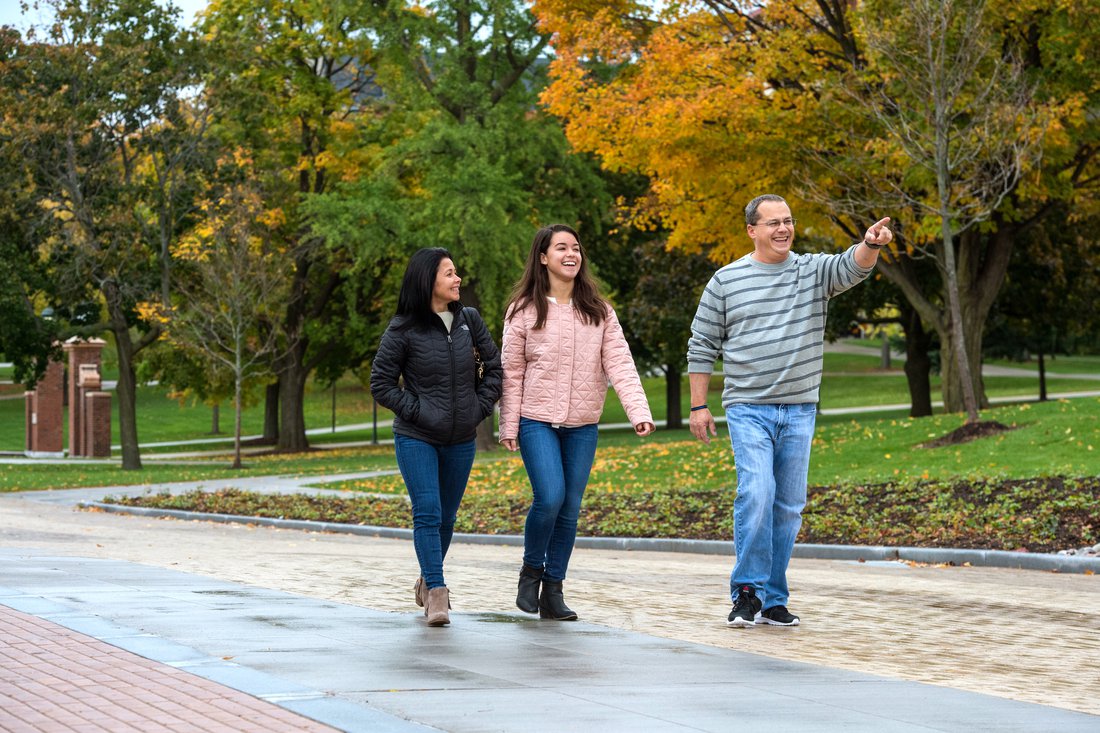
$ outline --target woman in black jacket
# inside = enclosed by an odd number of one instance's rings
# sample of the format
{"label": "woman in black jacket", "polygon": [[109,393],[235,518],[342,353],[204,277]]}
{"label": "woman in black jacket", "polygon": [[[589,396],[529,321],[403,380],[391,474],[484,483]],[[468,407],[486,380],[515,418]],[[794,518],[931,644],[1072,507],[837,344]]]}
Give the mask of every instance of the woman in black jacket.
{"label": "woman in black jacket", "polygon": [[429,626],[449,625],[449,591],[443,578],[443,561],[452,537],[456,517],[474,459],[476,426],[492,413],[501,392],[502,373],[499,351],[478,312],[459,303],[460,278],[448,250],[432,248],[418,250],[409,261],[400,291],[397,312],[387,327],[372,365],[371,392],[377,402],[394,412],[393,428],[397,461],[411,500],[414,529],[414,545],[422,575],[414,586],[417,605],[424,606]]}

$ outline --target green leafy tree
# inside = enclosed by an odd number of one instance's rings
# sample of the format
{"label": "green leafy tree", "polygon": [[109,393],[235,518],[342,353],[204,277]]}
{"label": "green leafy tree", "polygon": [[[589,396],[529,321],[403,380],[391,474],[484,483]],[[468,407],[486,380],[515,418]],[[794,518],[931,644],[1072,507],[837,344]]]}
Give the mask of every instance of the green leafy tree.
{"label": "green leafy tree", "polygon": [[[856,241],[876,215],[893,215],[899,235],[879,266],[945,348],[943,391],[949,410],[968,409],[955,336],[962,330],[967,363],[980,364],[982,325],[1000,288],[1015,240],[1050,214],[1056,199],[1094,210],[1099,129],[1089,117],[1097,102],[1097,35],[1088,31],[1098,9],[1096,0],[1002,1],[966,5],[983,21],[977,77],[967,77],[945,128],[959,133],[954,151],[980,151],[981,126],[964,129],[988,110],[965,114],[966,106],[984,94],[992,111],[984,160],[957,158],[969,169],[958,181],[981,181],[981,163],[1011,174],[984,191],[944,186],[960,211],[982,201],[950,227],[954,267],[948,266],[941,222],[928,207],[940,200],[937,179],[906,144],[903,126],[935,101],[943,113],[945,100],[911,94],[926,78],[907,85],[900,66],[872,47],[877,36],[908,50],[943,39],[950,53],[963,53],[956,25],[949,34],[919,33],[902,25],[912,18],[908,3],[784,0],[763,4],[718,0],[651,6],[631,0],[607,2],[540,0],[535,5],[547,28],[558,34],[552,83],[543,100],[567,121],[568,137],[581,149],[596,152],[610,169],[643,171],[653,181],[627,221],[664,226],[673,245],[692,250],[705,245],[722,261],[744,251],[730,221],[749,198],[765,190],[788,194],[799,214],[801,232]],[[850,100],[880,94],[896,99],[903,114],[872,115]],[[1014,119],[1010,80],[1021,76],[1033,104]],[[944,274],[930,279],[912,261],[936,257]],[[979,369],[969,370],[976,402],[984,403]],[[1015,76],[987,72],[999,61],[1021,73]],[[1041,139],[1041,167],[1024,149]],[[1020,142],[1018,165],[1004,158]]]}
{"label": "green leafy tree", "polygon": [[[907,240],[935,262],[943,283],[945,309],[923,308],[927,319],[936,324],[950,369],[957,372],[963,406],[970,422],[977,422],[979,405],[966,330],[981,330],[982,322],[962,318],[958,247],[972,245],[960,236],[991,218],[1039,159],[1047,113],[1034,103],[1034,85],[1026,76],[1022,60],[1006,53],[985,0],[915,0],[903,3],[871,0],[862,4],[856,23],[856,32],[864,41],[867,63],[864,73],[851,76],[839,105],[852,104],[851,115],[868,114],[875,122],[868,146],[878,158],[903,159],[909,167],[903,176],[883,175],[877,182],[889,192],[885,198],[869,192],[867,199],[880,211],[893,202],[918,215],[918,225]],[[810,182],[811,189],[827,204],[833,196]]]}
{"label": "green leafy tree", "polygon": [[217,191],[217,197],[203,202],[204,222],[176,245],[173,253],[178,264],[172,290],[179,295],[173,308],[164,314],[168,338],[179,348],[199,358],[213,375],[226,374],[233,387],[234,423],[234,468],[241,468],[241,420],[246,384],[263,374],[279,344],[278,332],[269,325],[286,299],[288,259],[272,245],[282,217],[270,215],[247,175],[244,180]]}
{"label": "green leafy tree", "polygon": [[312,232],[302,204],[330,189],[333,180],[354,179],[370,161],[372,150],[358,145],[361,124],[383,113],[374,92],[375,23],[383,4],[361,0],[335,0],[323,3],[284,2],[277,0],[212,0],[201,24],[208,53],[219,60],[218,71],[205,79],[217,119],[215,133],[223,145],[247,151],[256,172],[257,186],[270,207],[285,218],[285,240],[277,246],[291,262],[286,302],[274,325],[281,342],[272,366],[278,385],[269,391],[268,415],[278,419],[277,446],[282,452],[308,449],[303,408],[304,391],[310,375],[321,365],[338,372],[337,362],[355,353],[363,335],[350,330],[357,320],[346,320],[348,304],[356,300],[343,294],[354,271],[351,254],[345,242],[320,237]]}
{"label": "green leafy tree", "polygon": [[625,304],[625,317],[635,359],[643,364],[659,367],[666,378],[667,429],[679,429],[683,426],[681,396],[682,377],[686,369],[687,342],[696,306],[703,288],[716,270],[713,261],[701,253],[693,254],[668,249],[665,241],[655,239],[634,249],[633,260],[638,278]]}
{"label": "green leafy tree", "polygon": [[[31,389],[44,372],[50,357],[58,355],[52,345],[59,334],[60,319],[40,318],[40,310],[55,304],[47,264],[40,255],[38,241],[43,235],[35,202],[35,185],[17,147],[6,142],[11,139],[9,113],[0,113],[0,167],[0,314],[0,354],[13,363],[15,381],[26,383]],[[3,27],[0,31],[0,66],[7,66],[11,61],[11,54],[19,48],[19,38],[15,31]]]}
{"label": "green leafy tree", "polygon": [[60,296],[69,303],[83,302],[89,287],[99,294],[105,319],[85,332],[108,331],[115,342],[119,371],[117,394],[123,468],[141,468],[137,431],[135,361],[139,353],[157,338],[159,326],[141,321],[134,310],[139,301],[165,297],[170,266],[166,249],[187,215],[189,195],[181,183],[189,175],[203,126],[190,98],[198,77],[198,58],[192,37],[177,26],[178,11],[149,0],[50,0],[56,21],[43,31],[32,30],[27,40],[7,38],[0,85],[8,145],[15,146],[33,194],[43,232],[40,255],[48,261]]}
{"label": "green leafy tree", "polygon": [[376,127],[368,145],[378,165],[315,210],[316,229],[331,239],[353,237],[361,260],[402,258],[422,246],[442,246],[451,250],[466,276],[464,299],[481,308],[492,328],[498,333],[504,302],[519,271],[534,228],[552,220],[579,225],[587,234],[597,232],[608,203],[603,183],[591,161],[572,154],[558,124],[536,108],[537,92],[543,85],[549,35],[540,31],[527,5],[513,0],[462,0],[455,2],[434,2],[421,6],[392,3],[380,27],[379,86],[392,113]]}
{"label": "green leafy tree", "polygon": [[[372,165],[332,195],[309,204],[315,231],[330,242],[351,243],[356,249],[357,268],[367,268],[388,285],[387,305],[392,306],[399,277],[410,254],[420,247],[441,246],[452,252],[463,274],[463,301],[481,309],[491,330],[500,336],[504,304],[519,273],[535,228],[558,220],[578,227],[589,244],[599,236],[610,199],[592,160],[572,153],[558,123],[536,108],[537,93],[544,85],[548,34],[540,31],[526,4],[515,0],[459,0],[416,5],[392,2],[380,22],[376,78],[387,113],[366,127],[362,149]],[[482,448],[493,445],[488,422],[478,433]]]}
{"label": "green leafy tree", "polygon": [[1010,264],[1006,283],[993,310],[986,342],[986,354],[1018,359],[1036,355],[1039,367],[1039,399],[1047,400],[1046,366],[1048,357],[1075,352],[1078,344],[1085,343],[1100,330],[1100,312],[1095,295],[1100,289],[1100,240],[1096,236],[1097,216],[1079,221],[1080,226],[1063,226],[1073,215],[1068,208],[1061,206],[1049,225],[1031,229],[1018,245]]}

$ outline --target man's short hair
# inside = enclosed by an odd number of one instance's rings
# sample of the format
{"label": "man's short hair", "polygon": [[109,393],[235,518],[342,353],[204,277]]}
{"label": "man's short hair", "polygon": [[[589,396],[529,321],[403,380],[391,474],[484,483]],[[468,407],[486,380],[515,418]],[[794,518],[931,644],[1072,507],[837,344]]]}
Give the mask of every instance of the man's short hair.
{"label": "man's short hair", "polygon": [[751,200],[745,209],[745,216],[746,224],[751,226],[756,224],[758,219],[758,209],[761,203],[766,201],[786,203],[785,199],[777,195],[771,194],[763,194]]}

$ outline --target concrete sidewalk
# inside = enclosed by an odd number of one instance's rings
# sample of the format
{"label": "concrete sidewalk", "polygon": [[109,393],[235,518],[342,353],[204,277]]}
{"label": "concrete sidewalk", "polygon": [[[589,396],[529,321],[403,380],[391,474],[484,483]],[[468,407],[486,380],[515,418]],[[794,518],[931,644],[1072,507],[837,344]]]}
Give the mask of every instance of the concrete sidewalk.
{"label": "concrete sidewalk", "polygon": [[[454,544],[447,561],[454,608],[450,629],[428,629],[411,599],[416,563],[411,543],[400,540],[75,511],[73,491],[34,495],[0,494],[0,604],[191,674],[286,709],[343,730],[403,730],[414,724],[450,730],[728,730],[746,724],[782,730],[1099,730],[1100,578],[1092,575],[899,563],[796,559],[791,565],[792,609],[804,618],[801,628],[727,629],[729,557],[688,554],[577,549],[565,592],[582,623],[541,622],[514,609],[519,551],[513,546]],[[0,699],[12,693],[11,681],[0,683]]]}
{"label": "concrete sidewalk", "polygon": [[[163,722],[169,730],[227,729],[215,714],[249,711],[257,730],[321,730],[303,720],[297,728],[291,712],[346,731],[586,731],[725,731],[742,727],[781,731],[960,731],[1005,730],[1096,731],[1100,718],[1050,707],[697,644],[668,640],[592,624],[544,622],[516,612],[455,613],[452,628],[429,628],[417,613],[395,614],[123,561],[78,558],[7,549],[0,551],[0,604],[57,625],[59,637],[74,632],[169,666],[131,682],[141,690],[164,684],[155,678],[181,670],[199,678],[189,686],[200,693],[171,693],[173,707],[192,727],[167,725],[162,704],[150,701],[146,722]],[[207,704],[205,679],[282,707],[226,697],[226,704]],[[55,704],[56,689],[42,686],[36,708]],[[0,677],[0,699],[10,695],[12,682]],[[83,730],[75,726],[30,728],[34,730]],[[140,720],[129,720],[134,729],[148,730]],[[121,730],[109,723],[98,730]]]}

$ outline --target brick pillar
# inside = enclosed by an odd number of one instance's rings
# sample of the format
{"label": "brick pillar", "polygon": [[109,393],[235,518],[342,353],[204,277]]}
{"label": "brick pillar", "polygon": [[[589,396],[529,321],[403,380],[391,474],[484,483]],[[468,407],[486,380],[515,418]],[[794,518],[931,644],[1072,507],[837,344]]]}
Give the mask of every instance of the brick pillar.
{"label": "brick pillar", "polygon": [[33,392],[26,392],[27,403],[26,418],[27,432],[26,449],[29,456],[64,456],[63,431],[64,365],[59,362],[50,362],[45,373]]}
{"label": "brick pillar", "polygon": [[85,431],[84,444],[87,456],[97,458],[109,458],[111,454],[111,394],[106,392],[96,392],[85,393],[84,417]]}
{"label": "brick pillar", "polygon": [[25,453],[29,455],[35,450],[34,443],[34,426],[36,422],[36,414],[35,401],[36,393],[33,391],[25,391]]}
{"label": "brick pillar", "polygon": [[82,456],[89,457],[93,455],[91,451],[92,447],[88,440],[92,433],[89,427],[91,416],[87,412],[90,403],[87,398],[91,394],[101,392],[101,382],[98,365],[89,363],[79,364],[79,372],[76,377],[77,387],[77,400],[80,406],[78,429],[81,433],[79,441]]}
{"label": "brick pillar", "polygon": [[63,349],[68,355],[68,370],[69,376],[68,387],[69,423],[69,456],[85,456],[84,443],[85,434],[82,415],[84,404],[80,390],[79,378],[82,365],[94,365],[98,374],[101,358],[101,352],[106,342],[100,339],[81,340],[76,336],[65,342]]}

